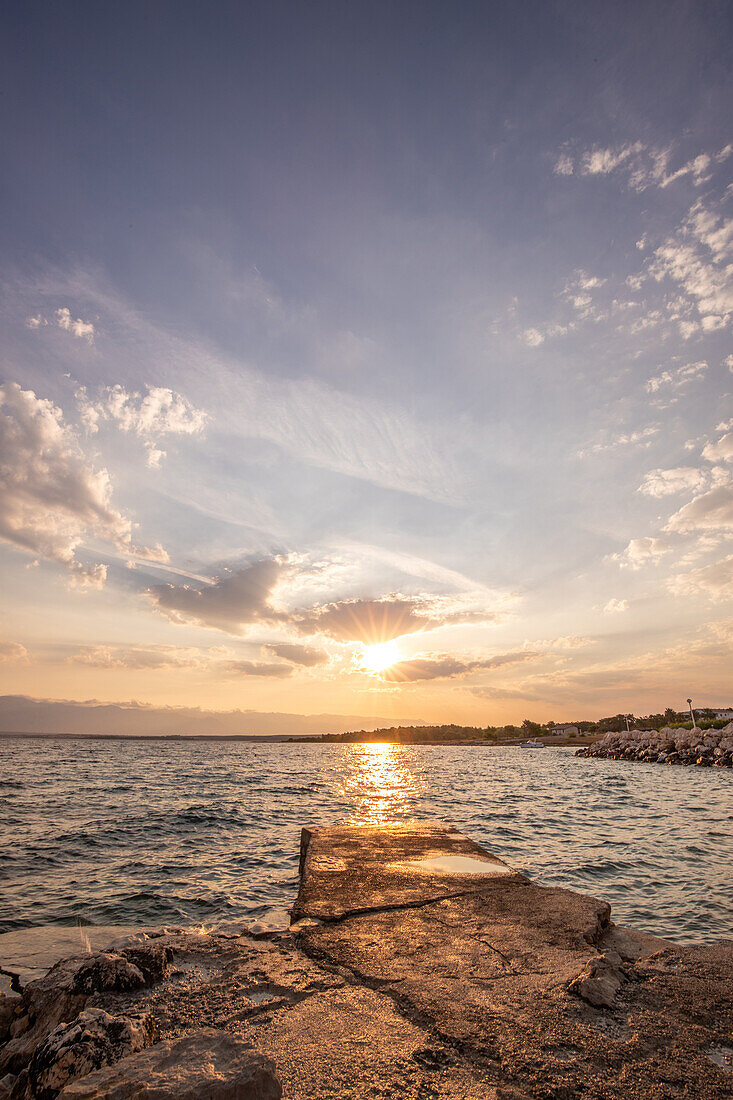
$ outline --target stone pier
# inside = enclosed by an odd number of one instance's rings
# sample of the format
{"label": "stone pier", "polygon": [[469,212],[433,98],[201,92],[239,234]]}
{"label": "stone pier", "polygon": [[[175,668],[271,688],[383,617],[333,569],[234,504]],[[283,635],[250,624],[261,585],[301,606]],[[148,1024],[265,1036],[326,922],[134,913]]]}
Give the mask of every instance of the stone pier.
{"label": "stone pier", "polygon": [[17,996],[0,1004],[0,1097],[39,1097],[43,1100],[122,1100],[126,1097],[314,1100],[386,1097],[432,1100],[611,1098],[731,1097],[733,1089],[733,942],[700,947],[682,946],[614,925],[606,902],[577,892],[537,885],[449,826],[416,823],[303,830],[301,880],[290,929],[264,935],[233,928],[205,935],[170,930],[138,936],[96,955],[66,960]]}

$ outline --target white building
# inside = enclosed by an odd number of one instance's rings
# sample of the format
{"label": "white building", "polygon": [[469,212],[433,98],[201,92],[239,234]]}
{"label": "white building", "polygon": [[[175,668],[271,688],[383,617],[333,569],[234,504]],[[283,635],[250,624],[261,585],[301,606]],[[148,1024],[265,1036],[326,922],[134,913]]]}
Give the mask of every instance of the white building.
{"label": "white building", "polygon": [[567,736],[572,733],[577,735],[579,732],[579,727],[574,724],[556,724],[549,732],[554,735]]}
{"label": "white building", "polygon": [[730,708],[726,709],[717,709],[711,708],[717,720],[725,720],[729,721],[733,720],[733,709]]}

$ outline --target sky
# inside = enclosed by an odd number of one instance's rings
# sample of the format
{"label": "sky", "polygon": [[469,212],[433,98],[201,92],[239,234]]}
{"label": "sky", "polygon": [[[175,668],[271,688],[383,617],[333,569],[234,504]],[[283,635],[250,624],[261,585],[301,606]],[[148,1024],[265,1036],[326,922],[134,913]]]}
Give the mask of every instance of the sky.
{"label": "sky", "polygon": [[733,706],[733,250],[732,5],[677,2],[361,3],[28,2],[5,7],[0,49],[5,153],[1,179],[0,304],[0,695],[0,726],[17,719],[19,695],[42,701],[51,726],[57,701],[75,702],[87,728],[92,700],[121,705],[127,722],[207,732],[218,715],[231,733],[311,731],[315,714],[332,728],[416,721],[478,725],[652,713],[668,706]]}

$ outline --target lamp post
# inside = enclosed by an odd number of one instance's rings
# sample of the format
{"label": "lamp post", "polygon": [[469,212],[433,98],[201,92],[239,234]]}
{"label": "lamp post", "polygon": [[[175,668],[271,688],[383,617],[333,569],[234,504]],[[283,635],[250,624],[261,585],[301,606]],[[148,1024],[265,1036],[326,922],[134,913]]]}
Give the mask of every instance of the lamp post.
{"label": "lamp post", "polygon": [[625,717],[626,725],[626,730],[628,734],[630,732],[629,719],[629,715],[627,714],[623,717]]}
{"label": "lamp post", "polygon": [[692,699],[688,697],[687,702],[689,707],[692,724],[693,729],[697,728],[696,723],[694,712],[692,706]]}

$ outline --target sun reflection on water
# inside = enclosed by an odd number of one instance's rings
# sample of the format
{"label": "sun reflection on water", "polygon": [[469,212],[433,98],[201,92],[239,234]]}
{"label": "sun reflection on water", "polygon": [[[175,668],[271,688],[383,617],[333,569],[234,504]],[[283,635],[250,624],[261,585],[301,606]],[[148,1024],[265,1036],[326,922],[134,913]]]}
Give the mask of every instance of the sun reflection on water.
{"label": "sun reflection on water", "polygon": [[412,811],[422,792],[422,785],[408,766],[408,755],[402,745],[388,743],[372,743],[351,746],[348,755],[348,768],[342,784],[341,795],[353,807],[347,822],[354,824],[382,825],[407,816],[413,816]]}

